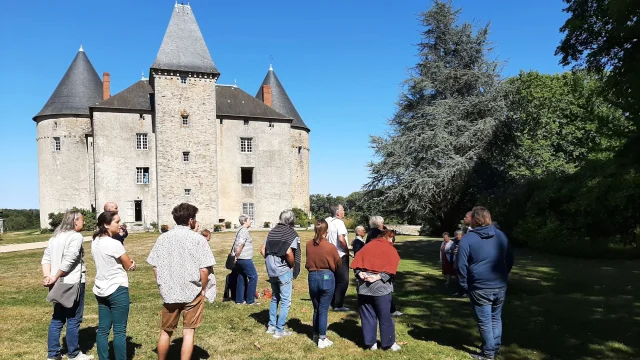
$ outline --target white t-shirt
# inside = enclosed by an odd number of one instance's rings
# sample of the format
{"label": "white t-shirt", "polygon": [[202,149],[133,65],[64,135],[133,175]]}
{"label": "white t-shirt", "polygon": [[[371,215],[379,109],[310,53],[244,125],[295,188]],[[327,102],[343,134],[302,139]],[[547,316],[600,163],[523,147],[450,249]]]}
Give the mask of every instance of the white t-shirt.
{"label": "white t-shirt", "polygon": [[348,244],[348,232],[344,223],[343,220],[335,218],[329,217],[325,219],[328,224],[328,233],[327,238],[328,242],[334,245],[337,249],[339,256],[342,257],[346,255],[346,249],[344,249],[338,238],[339,235],[344,235],[345,242]]}
{"label": "white t-shirt", "polygon": [[128,276],[119,258],[126,252],[121,242],[110,237],[105,236],[98,237],[92,241],[92,255],[94,259],[96,270],[95,285],[94,283],[93,292],[96,296],[103,297],[113,294],[119,286],[128,287]]}

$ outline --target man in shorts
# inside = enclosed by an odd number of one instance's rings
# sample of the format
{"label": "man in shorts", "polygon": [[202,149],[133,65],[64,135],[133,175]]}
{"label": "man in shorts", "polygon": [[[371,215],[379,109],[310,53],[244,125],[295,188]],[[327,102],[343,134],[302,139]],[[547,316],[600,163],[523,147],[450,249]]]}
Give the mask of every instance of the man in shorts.
{"label": "man in shorts", "polygon": [[158,359],[163,360],[167,358],[171,337],[178,325],[181,313],[183,316],[183,340],[181,352],[181,360],[190,360],[193,351],[195,331],[202,323],[208,277],[215,262],[214,256],[206,239],[194,230],[197,224],[196,217],[197,207],[183,202],[172,210],[173,218],[177,225],[172,229],[160,235],[150,253],[147,262],[153,266],[154,272],[163,302],[162,317],[162,328],[158,342]]}

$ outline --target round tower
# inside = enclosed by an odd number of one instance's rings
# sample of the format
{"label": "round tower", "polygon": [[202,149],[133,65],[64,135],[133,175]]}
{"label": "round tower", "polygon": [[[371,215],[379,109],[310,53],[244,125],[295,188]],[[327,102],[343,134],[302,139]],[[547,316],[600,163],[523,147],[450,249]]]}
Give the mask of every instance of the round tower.
{"label": "round tower", "polygon": [[296,109],[274,71],[271,65],[269,70],[256,96],[260,100],[264,102],[280,113],[292,118],[291,129],[291,146],[292,150],[291,165],[291,173],[292,179],[291,184],[292,204],[292,208],[300,208],[310,214],[309,183],[309,137],[310,129],[304,122]]}
{"label": "round tower", "polygon": [[48,214],[65,211],[74,207],[91,209],[91,186],[88,138],[91,134],[91,124],[89,106],[103,100],[103,89],[101,80],[85,53],[81,47],[67,71],[44,107],[33,119],[36,123],[37,134],[40,211],[41,228],[48,228]]}

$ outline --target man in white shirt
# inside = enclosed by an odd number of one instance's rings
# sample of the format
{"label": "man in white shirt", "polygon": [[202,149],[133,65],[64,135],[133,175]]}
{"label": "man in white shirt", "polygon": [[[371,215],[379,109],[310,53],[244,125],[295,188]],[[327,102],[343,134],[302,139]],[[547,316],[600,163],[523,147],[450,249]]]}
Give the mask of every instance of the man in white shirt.
{"label": "man in white shirt", "polygon": [[349,255],[347,230],[343,220],[344,216],[344,209],[342,205],[339,204],[331,206],[331,217],[325,218],[329,226],[327,238],[328,242],[336,246],[338,253],[342,260],[342,264],[336,269],[335,278],[335,287],[334,296],[332,300],[332,307],[334,311],[349,311],[349,308],[344,306],[344,300],[349,284]]}

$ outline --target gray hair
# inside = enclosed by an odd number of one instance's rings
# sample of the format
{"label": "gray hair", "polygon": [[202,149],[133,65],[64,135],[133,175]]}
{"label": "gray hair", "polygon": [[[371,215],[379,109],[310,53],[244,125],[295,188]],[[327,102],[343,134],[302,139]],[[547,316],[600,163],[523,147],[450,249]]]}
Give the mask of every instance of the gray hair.
{"label": "gray hair", "polygon": [[369,224],[371,228],[378,228],[384,224],[384,220],[382,216],[371,216],[369,220]]}
{"label": "gray hair", "polygon": [[53,236],[57,236],[61,233],[69,231],[75,231],[75,221],[83,214],[77,211],[67,211],[64,215],[62,220],[60,224],[54,231]]}
{"label": "gray hair", "polygon": [[457,230],[454,232],[454,236],[457,236],[459,234],[463,234],[463,231],[461,230]]}
{"label": "gray hair", "polygon": [[282,224],[293,227],[295,223],[295,215],[292,210],[288,209],[282,211],[279,217],[279,222]]}
{"label": "gray hair", "polygon": [[359,225],[355,228],[354,232],[355,231],[357,234],[359,230],[361,230],[365,231],[365,230],[364,226],[360,225]]}
{"label": "gray hair", "polygon": [[336,217],[339,210],[342,205],[340,204],[330,205],[330,212],[332,217]]}
{"label": "gray hair", "polygon": [[241,226],[242,225],[250,218],[247,215],[243,214],[241,214],[238,219]]}

